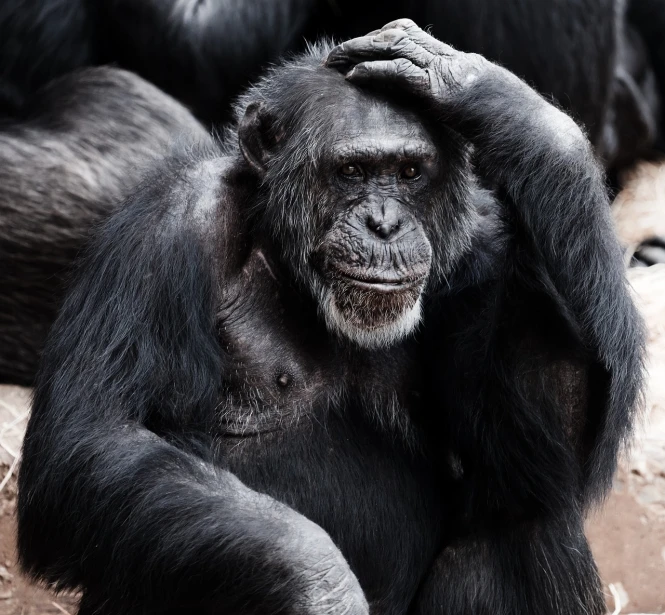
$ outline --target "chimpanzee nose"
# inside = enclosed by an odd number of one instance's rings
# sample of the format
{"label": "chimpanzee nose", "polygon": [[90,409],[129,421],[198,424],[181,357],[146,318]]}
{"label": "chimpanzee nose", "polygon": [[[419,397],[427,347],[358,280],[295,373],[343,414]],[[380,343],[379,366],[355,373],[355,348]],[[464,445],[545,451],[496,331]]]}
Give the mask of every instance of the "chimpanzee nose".
{"label": "chimpanzee nose", "polygon": [[367,216],[367,227],[377,236],[383,240],[387,240],[394,236],[399,228],[400,222],[398,213],[395,208],[385,208],[373,211]]}

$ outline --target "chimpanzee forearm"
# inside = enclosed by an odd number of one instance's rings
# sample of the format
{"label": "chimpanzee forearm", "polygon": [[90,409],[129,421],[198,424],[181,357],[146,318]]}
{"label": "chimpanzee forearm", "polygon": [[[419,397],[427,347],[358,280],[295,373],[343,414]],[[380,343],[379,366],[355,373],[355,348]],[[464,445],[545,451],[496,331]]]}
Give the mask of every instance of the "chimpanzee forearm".
{"label": "chimpanzee forearm", "polygon": [[[224,612],[247,612],[277,613],[299,606],[305,610],[319,595],[330,593],[330,613],[353,605],[348,601],[354,590],[363,598],[342,557],[324,531],[288,507],[248,488],[232,475],[180,451],[145,429],[130,424],[114,425],[77,423],[75,432],[66,424],[58,425],[54,432],[33,435],[26,443],[22,479],[31,487],[20,494],[22,502],[30,501],[30,507],[21,506],[20,548],[24,567],[38,577],[57,584],[84,588],[97,597],[107,595],[117,603],[124,596],[128,603],[170,606],[193,604],[194,598],[208,608],[224,606]],[[47,459],[47,470],[30,461],[35,458]],[[67,434],[83,432],[89,435],[71,440]],[[54,488],[60,492],[52,498]]]}
{"label": "chimpanzee forearm", "polygon": [[[566,317],[575,322],[592,365],[597,364],[605,374],[606,390],[600,394],[606,405],[601,417],[588,415],[588,425],[597,430],[585,461],[586,487],[589,495],[608,489],[615,466],[618,447],[632,420],[631,411],[640,387],[639,373],[623,370],[624,364],[641,364],[640,325],[622,273],[622,256],[612,228],[604,178],[588,142],[573,120],[548,103],[508,71],[492,65],[490,70],[462,95],[450,113],[460,130],[475,144],[479,168],[501,186],[514,223],[521,229],[516,262],[526,254],[548,276],[537,282],[550,287]],[[599,400],[592,399],[588,410],[592,412]]]}

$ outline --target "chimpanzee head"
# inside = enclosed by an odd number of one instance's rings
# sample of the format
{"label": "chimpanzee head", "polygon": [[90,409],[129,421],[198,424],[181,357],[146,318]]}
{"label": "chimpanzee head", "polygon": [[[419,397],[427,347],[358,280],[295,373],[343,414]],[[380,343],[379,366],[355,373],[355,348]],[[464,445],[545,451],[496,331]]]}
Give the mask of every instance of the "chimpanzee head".
{"label": "chimpanzee head", "polygon": [[261,177],[260,221],[281,248],[283,260],[298,283],[314,295],[330,329],[367,347],[388,345],[412,331],[419,322],[423,292],[441,282],[468,245],[474,213],[470,205],[467,148],[455,133],[439,125],[435,131],[415,113],[394,99],[350,85],[341,73],[322,65],[329,48],[320,46],[274,70],[240,100],[239,145],[245,160]]}

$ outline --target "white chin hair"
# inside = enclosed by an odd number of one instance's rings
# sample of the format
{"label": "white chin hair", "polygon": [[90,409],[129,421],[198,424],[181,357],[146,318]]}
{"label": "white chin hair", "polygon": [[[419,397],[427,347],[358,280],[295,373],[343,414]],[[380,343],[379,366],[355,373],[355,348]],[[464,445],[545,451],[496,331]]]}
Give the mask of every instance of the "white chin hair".
{"label": "white chin hair", "polygon": [[390,346],[412,333],[420,323],[421,317],[421,298],[419,297],[414,305],[403,313],[399,318],[389,324],[370,329],[360,327],[348,321],[338,309],[332,296],[328,294],[324,303],[324,311],[327,328],[331,331],[354,342],[362,348],[377,348]]}

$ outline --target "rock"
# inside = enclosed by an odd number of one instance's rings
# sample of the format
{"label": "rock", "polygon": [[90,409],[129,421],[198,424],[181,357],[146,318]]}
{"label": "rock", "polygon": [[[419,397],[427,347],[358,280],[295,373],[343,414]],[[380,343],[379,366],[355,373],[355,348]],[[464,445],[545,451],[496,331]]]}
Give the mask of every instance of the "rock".
{"label": "rock", "polygon": [[0,464],[11,465],[20,449],[28,418],[31,390],[26,388],[8,385],[0,385]]}

